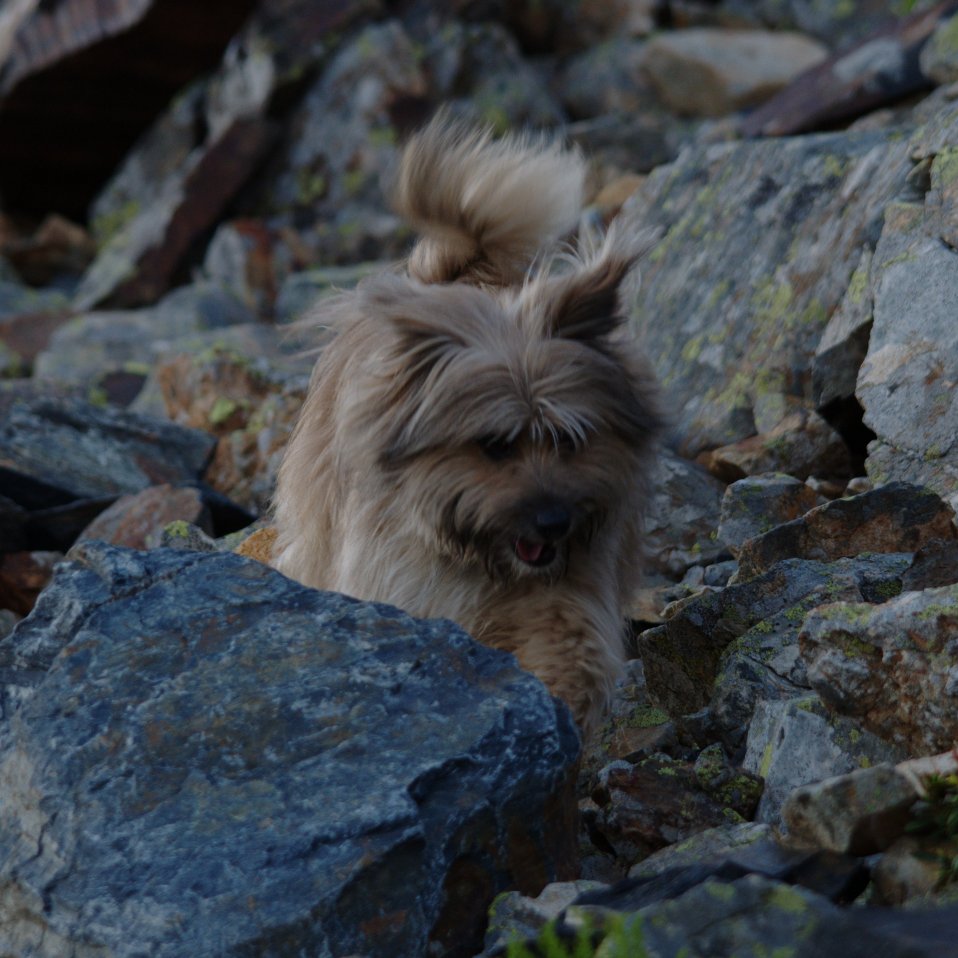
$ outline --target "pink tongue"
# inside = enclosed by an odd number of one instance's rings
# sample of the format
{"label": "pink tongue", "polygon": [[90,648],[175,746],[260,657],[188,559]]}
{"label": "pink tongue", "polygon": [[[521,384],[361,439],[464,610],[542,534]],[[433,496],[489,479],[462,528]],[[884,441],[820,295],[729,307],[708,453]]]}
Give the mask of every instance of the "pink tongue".
{"label": "pink tongue", "polygon": [[520,538],[516,542],[516,553],[522,561],[529,562],[536,562],[540,557],[544,548],[544,543],[531,542]]}

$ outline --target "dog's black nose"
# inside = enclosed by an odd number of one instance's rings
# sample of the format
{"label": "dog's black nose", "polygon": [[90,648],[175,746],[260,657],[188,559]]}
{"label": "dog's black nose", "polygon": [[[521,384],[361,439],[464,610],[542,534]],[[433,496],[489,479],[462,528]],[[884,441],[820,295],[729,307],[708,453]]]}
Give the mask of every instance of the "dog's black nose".
{"label": "dog's black nose", "polygon": [[546,540],[552,540],[559,539],[567,533],[571,524],[571,517],[567,509],[558,505],[551,505],[538,508],[535,514],[535,524],[537,532]]}

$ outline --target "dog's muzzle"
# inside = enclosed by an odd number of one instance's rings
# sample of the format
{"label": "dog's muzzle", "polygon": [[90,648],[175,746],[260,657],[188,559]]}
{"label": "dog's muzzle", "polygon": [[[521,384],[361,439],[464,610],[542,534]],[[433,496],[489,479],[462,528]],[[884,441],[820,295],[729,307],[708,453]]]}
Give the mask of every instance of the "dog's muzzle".
{"label": "dog's muzzle", "polygon": [[550,565],[557,556],[556,546],[568,533],[572,524],[572,517],[568,509],[557,503],[541,504],[534,512],[531,525],[533,529],[530,535],[517,537],[514,544],[515,553],[519,560],[528,565],[541,568]]}

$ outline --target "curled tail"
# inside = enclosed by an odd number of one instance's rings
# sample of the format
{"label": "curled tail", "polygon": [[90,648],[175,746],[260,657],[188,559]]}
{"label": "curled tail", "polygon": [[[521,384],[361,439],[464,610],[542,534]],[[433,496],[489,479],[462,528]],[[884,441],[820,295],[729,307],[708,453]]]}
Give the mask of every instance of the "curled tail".
{"label": "curled tail", "polygon": [[585,164],[579,154],[542,139],[514,135],[493,141],[490,130],[475,130],[442,113],[411,139],[403,151],[393,192],[393,206],[421,235],[407,262],[410,275],[426,283],[440,283],[458,280],[489,285],[508,285],[520,282],[538,252],[576,227],[582,204]]}

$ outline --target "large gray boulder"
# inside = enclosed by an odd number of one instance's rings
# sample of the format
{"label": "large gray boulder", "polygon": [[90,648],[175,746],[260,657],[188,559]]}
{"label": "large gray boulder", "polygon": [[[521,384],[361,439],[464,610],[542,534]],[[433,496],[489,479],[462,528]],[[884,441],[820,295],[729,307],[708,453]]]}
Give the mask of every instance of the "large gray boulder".
{"label": "large gray boulder", "polygon": [[511,886],[533,895],[548,881],[571,877],[575,867],[570,786],[579,743],[570,716],[511,656],[479,645],[448,621],[417,622],[398,610],[304,588],[261,564],[235,556],[158,550],[144,554],[92,542],[76,548],[32,613],[0,646],[4,715],[0,749],[0,953],[57,956],[396,955],[469,955],[480,949],[486,909],[495,893]]}
{"label": "large gray boulder", "polygon": [[958,443],[955,438],[958,415],[958,341],[955,304],[958,299],[958,230],[955,226],[958,207],[958,110],[953,105],[933,118],[911,143],[913,156],[920,162],[913,180],[928,188],[920,201],[894,203],[886,212],[883,230],[871,266],[870,281],[874,298],[874,317],[867,355],[859,373],[856,393],[864,409],[864,421],[878,436],[869,446],[868,473],[876,482],[897,479],[923,483],[958,506]]}
{"label": "large gray boulder", "polygon": [[758,410],[775,397],[794,396],[812,402],[812,360],[828,321],[842,299],[864,249],[875,246],[885,207],[901,188],[909,168],[908,141],[895,131],[837,133],[766,141],[703,145],[685,150],[673,164],[656,169],[623,211],[640,227],[659,226],[664,237],[642,265],[642,284],[631,312],[665,387],[680,452],[690,456],[755,435]]}

